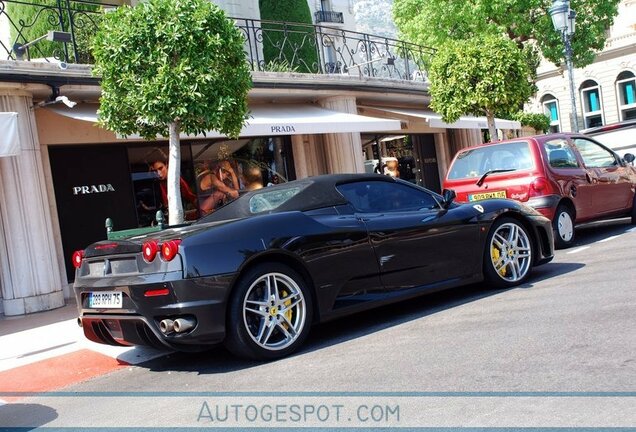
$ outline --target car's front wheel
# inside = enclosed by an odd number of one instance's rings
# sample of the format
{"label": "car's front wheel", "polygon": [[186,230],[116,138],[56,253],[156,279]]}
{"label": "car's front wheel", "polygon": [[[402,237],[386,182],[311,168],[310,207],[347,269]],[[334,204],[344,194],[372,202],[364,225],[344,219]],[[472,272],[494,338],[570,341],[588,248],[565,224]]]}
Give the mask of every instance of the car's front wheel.
{"label": "car's front wheel", "polygon": [[226,346],[232,353],[241,357],[259,360],[273,360],[288,355],[297,349],[307,337],[312,319],[312,311],[311,296],[303,279],[297,272],[285,265],[278,263],[263,263],[252,268],[243,275],[235,287],[229,304]]}
{"label": "car's front wheel", "polygon": [[633,202],[631,214],[631,223],[634,225],[636,225],[636,195],[635,193],[633,200]]}
{"label": "car's front wheel", "polygon": [[553,221],[553,225],[555,244],[555,248],[562,249],[570,247],[574,242],[575,235],[574,222],[574,218],[571,210],[567,206],[560,204],[557,208]]}
{"label": "car's front wheel", "polygon": [[529,234],[524,226],[517,219],[507,218],[501,218],[494,223],[488,235],[484,255],[484,275],[488,283],[499,288],[511,287],[522,283],[529,277],[533,260],[533,245]]}

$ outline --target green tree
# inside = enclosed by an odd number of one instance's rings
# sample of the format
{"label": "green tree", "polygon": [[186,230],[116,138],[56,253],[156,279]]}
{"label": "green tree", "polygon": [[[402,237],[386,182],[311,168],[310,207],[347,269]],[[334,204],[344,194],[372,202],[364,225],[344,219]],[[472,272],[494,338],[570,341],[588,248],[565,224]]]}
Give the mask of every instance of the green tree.
{"label": "green tree", "polygon": [[251,85],[251,75],[243,50],[244,39],[239,29],[228,19],[220,8],[207,0],[150,0],[132,8],[125,6],[105,15],[94,40],[95,74],[101,74],[102,93],[99,113],[101,125],[121,135],[139,134],[146,139],[154,139],[158,135],[169,136],[168,192],[170,225],[183,222],[183,212],[179,185],[180,175],[180,131],[190,134],[199,134],[212,129],[232,137],[237,137],[245,121],[247,112],[247,95]]}
{"label": "green tree", "polygon": [[522,126],[527,126],[531,127],[537,131],[545,133],[549,130],[551,121],[549,117],[545,114],[539,113],[528,113],[521,111],[511,115],[511,118],[520,122]]}
{"label": "green tree", "polygon": [[497,140],[495,117],[498,113],[507,113],[516,111],[520,105],[528,99],[535,89],[531,81],[532,75],[525,57],[513,42],[501,36],[486,35],[467,40],[449,41],[439,50],[432,62],[429,75],[430,79],[431,107],[440,114],[445,122],[454,123],[463,114],[483,115],[487,117],[490,136],[493,141]]}
{"label": "green tree", "polygon": [[[394,0],[393,7],[394,19],[402,37],[415,43],[429,46],[438,47],[449,40],[467,40],[483,34],[505,35],[521,47],[531,43],[536,44],[545,58],[559,65],[563,57],[563,45],[559,35],[554,29],[548,11],[552,3],[552,0]],[[582,67],[593,62],[595,53],[603,49],[606,37],[606,31],[613,22],[620,0],[571,0],[571,8],[577,12],[576,31],[572,40],[574,65]]]}
{"label": "green tree", "polygon": [[[285,1],[275,0],[259,0],[259,7],[262,21],[277,21],[286,23],[262,22],[263,36],[263,54],[265,63],[271,65],[285,62],[299,72],[310,73],[319,71],[319,63],[316,42],[316,36],[313,30],[311,11],[306,0],[289,0]],[[293,25],[297,23],[302,25]]]}

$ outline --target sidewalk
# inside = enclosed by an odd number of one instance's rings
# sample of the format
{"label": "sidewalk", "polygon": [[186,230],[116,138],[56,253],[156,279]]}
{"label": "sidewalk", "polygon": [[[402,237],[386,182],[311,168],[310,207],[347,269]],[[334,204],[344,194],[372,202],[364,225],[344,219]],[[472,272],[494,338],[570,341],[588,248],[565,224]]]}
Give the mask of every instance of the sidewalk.
{"label": "sidewalk", "polygon": [[53,391],[131,365],[138,364],[166,354],[167,352],[144,347],[119,347],[97,344],[86,339],[81,328],[77,324],[77,309],[75,303],[70,303],[58,309],[17,317],[8,317],[0,316],[0,405],[21,398],[13,393]]}

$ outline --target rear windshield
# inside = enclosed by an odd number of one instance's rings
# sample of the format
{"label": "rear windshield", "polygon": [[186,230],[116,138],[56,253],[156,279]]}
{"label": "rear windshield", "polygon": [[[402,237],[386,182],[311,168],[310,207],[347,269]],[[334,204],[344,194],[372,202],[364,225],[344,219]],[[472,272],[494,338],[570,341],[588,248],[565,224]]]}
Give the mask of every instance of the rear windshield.
{"label": "rear windshield", "polygon": [[294,188],[278,189],[268,191],[266,190],[261,193],[253,195],[249,200],[249,209],[252,214],[255,214],[273,210],[280,206],[299,193],[302,187],[292,187]]}
{"label": "rear windshield", "polygon": [[478,178],[488,171],[497,170],[519,170],[532,169],[534,165],[530,150],[529,143],[525,141],[500,144],[490,145],[473,148],[460,153],[455,160],[449,170],[448,179]]}

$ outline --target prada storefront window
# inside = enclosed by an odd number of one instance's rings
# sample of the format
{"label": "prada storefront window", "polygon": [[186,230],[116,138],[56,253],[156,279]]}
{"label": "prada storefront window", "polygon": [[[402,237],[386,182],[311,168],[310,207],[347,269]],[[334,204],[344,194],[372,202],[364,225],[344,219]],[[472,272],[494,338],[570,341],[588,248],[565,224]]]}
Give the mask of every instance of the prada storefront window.
{"label": "prada storefront window", "polygon": [[[286,137],[230,140],[202,140],[182,142],[181,151],[182,160],[180,185],[182,202],[186,220],[194,220],[212,212],[229,201],[237,198],[242,192],[289,180],[295,178],[290,157],[290,143]],[[162,210],[167,218],[167,188],[166,184],[168,143],[156,143],[152,145],[129,147],[128,155],[133,186],[138,227],[153,225],[157,210]]]}
{"label": "prada storefront window", "polygon": [[196,190],[199,202],[199,211],[201,216],[208,214],[225,203],[237,197],[240,193],[295,179],[291,157],[290,142],[287,137],[275,137],[273,138],[259,138],[232,140],[220,140],[198,141],[192,143],[193,162],[196,176]]}
{"label": "prada storefront window", "polygon": [[[114,230],[120,230],[148,226],[154,223],[157,210],[167,211],[167,186],[160,176],[167,175],[168,142],[124,143],[104,145],[74,146],[49,146],[49,155],[68,278],[73,281],[74,271],[70,258],[73,251],[84,248],[89,244],[106,238],[105,219],[110,218],[114,224]],[[295,178],[291,156],[291,144],[288,137],[231,140],[181,140],[181,192],[186,220],[194,220],[237,196],[243,191]]]}

